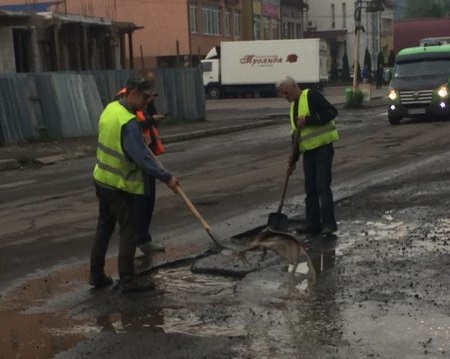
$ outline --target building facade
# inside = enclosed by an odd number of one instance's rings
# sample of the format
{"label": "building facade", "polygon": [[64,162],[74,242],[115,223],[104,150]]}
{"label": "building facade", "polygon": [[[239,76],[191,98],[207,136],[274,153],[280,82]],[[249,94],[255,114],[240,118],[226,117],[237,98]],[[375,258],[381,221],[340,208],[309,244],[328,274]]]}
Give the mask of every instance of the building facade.
{"label": "building facade", "polygon": [[126,47],[126,42],[132,42],[132,35],[137,28],[133,23],[114,22],[109,19],[97,17],[59,13],[53,12],[51,8],[57,2],[47,2],[45,8],[42,4],[36,8],[30,7],[26,4],[10,6],[2,8],[0,3],[0,45],[2,49],[0,53],[0,73],[55,71],[68,71],[116,69],[126,68],[126,58],[130,58],[131,50]]}
{"label": "building facade", "polygon": [[[372,66],[376,66],[378,54],[381,50],[386,63],[390,53],[393,49],[393,5],[388,1],[381,0],[379,1],[349,1],[323,0],[319,1],[313,0],[308,0],[304,2],[309,6],[305,13],[305,29],[304,36],[310,38],[317,37],[326,39],[329,45],[331,56],[331,63],[339,69],[342,69],[344,53],[347,54],[350,66],[352,67],[354,62],[355,46],[355,29],[356,25],[355,18],[355,11],[359,9],[361,12],[361,25],[363,29],[360,33],[359,54],[359,63],[362,67],[365,51],[367,48],[371,56]],[[372,11],[377,9],[378,3],[380,3],[382,11]]]}

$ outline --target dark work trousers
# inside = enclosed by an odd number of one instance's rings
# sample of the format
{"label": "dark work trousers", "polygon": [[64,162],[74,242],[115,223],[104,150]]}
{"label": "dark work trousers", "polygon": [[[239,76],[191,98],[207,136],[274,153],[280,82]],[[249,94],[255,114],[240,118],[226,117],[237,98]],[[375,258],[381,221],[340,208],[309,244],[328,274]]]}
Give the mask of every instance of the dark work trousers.
{"label": "dark work trousers", "polygon": [[94,242],[91,250],[90,265],[90,272],[94,274],[99,274],[104,273],[105,258],[109,242],[115,228],[116,222],[119,224],[119,242],[118,265],[119,277],[122,278],[134,275],[134,258],[137,238],[135,204],[135,196],[119,190],[115,190],[103,187],[95,183],[96,194],[99,201],[99,213],[97,227]]}
{"label": "dark work trousers", "polygon": [[333,197],[331,189],[332,173],[332,164],[334,153],[334,148],[331,143],[313,150],[307,151],[303,154],[303,163],[306,199],[305,198],[306,212],[306,222],[312,226],[318,228],[326,226],[330,226],[335,229],[337,229],[335,218]]}
{"label": "dark work trousers", "polygon": [[156,179],[150,176],[147,180],[147,189],[148,195],[142,196],[136,196],[136,200],[135,204],[138,217],[138,233],[137,245],[141,245],[152,241],[151,235],[149,229],[154,209],[155,201]]}

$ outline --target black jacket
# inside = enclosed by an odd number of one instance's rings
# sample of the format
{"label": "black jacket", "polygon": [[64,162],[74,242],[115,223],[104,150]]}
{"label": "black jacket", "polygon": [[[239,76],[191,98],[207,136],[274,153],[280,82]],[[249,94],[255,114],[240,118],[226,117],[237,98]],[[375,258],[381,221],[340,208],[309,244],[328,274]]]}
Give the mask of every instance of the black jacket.
{"label": "black jacket", "polygon": [[[308,91],[308,102],[310,111],[310,115],[306,117],[306,125],[323,125],[332,120],[337,116],[338,112],[336,108],[332,104],[328,102],[325,98],[319,91],[312,89]],[[294,115],[298,114],[298,106],[299,98],[294,104]]]}

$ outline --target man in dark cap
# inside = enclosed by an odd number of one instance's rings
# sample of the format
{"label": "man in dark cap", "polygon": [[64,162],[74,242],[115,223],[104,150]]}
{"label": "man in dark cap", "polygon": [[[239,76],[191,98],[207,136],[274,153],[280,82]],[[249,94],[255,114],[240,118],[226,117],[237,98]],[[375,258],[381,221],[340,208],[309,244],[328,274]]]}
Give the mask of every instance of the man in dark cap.
{"label": "man in dark cap", "polygon": [[94,169],[94,176],[96,192],[99,202],[99,214],[95,238],[91,251],[89,284],[95,287],[103,287],[113,284],[111,277],[107,276],[104,271],[106,253],[109,241],[114,231],[116,221],[119,225],[119,251],[118,255],[119,285],[122,292],[127,292],[154,289],[153,281],[136,278],[134,270],[134,257],[139,230],[135,203],[137,197],[146,195],[146,184],[145,177],[150,176],[166,183],[169,188],[176,191],[178,183],[177,179],[159,165],[151,155],[143,139],[142,130],[136,118],[136,112],[144,107],[152,93],[151,83],[143,77],[133,77],[128,81],[125,95],[122,99],[109,103],[100,116],[97,155],[97,162]]}

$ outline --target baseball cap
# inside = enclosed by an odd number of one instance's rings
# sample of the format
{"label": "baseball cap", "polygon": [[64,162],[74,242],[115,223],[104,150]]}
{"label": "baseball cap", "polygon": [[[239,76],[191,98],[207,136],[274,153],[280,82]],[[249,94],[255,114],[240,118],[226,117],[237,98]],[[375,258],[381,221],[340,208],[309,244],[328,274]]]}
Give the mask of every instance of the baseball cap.
{"label": "baseball cap", "polygon": [[126,87],[129,89],[136,89],[141,92],[147,95],[152,95],[153,93],[151,82],[147,80],[143,77],[133,77],[129,79],[128,79]]}

